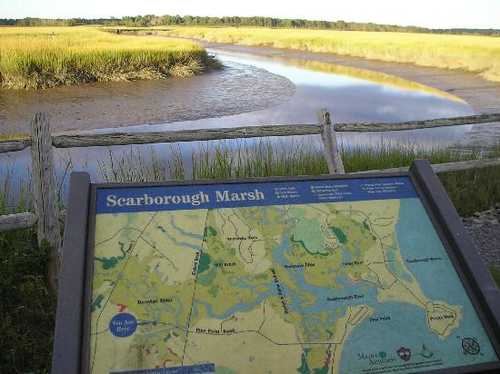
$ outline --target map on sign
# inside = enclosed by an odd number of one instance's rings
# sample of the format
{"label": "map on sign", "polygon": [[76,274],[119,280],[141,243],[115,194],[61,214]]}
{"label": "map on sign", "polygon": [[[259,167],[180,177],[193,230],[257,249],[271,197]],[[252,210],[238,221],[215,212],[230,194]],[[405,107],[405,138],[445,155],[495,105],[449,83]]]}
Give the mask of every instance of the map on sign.
{"label": "map on sign", "polygon": [[415,372],[497,361],[497,356],[482,325],[410,179],[406,177],[380,178],[125,188],[101,188],[97,192],[89,345],[89,371],[93,373],[351,373]]}

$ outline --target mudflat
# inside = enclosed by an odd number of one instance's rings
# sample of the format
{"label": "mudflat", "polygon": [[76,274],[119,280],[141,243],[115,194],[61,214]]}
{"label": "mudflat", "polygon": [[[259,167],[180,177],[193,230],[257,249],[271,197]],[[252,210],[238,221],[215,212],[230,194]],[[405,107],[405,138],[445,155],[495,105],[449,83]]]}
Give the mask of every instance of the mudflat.
{"label": "mudflat", "polygon": [[294,93],[295,86],[287,79],[258,68],[247,66],[243,67],[227,66],[225,68],[185,79],[175,78],[170,79],[127,82],[108,82],[85,84],[78,86],[67,86],[38,90],[14,90],[0,89],[0,134],[25,133],[30,132],[30,120],[35,112],[45,112],[49,114],[53,131],[89,130],[143,124],[153,124],[222,116],[259,110],[281,103]]}

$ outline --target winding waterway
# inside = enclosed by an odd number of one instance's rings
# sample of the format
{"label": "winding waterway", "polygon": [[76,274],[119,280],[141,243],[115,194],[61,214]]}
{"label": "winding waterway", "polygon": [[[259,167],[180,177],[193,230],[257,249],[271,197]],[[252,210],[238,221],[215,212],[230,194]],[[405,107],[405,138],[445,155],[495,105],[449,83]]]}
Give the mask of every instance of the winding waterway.
{"label": "winding waterway", "polygon": [[[257,126],[265,124],[315,123],[318,109],[327,108],[336,122],[391,122],[468,115],[475,113],[471,107],[459,98],[435,89],[383,74],[318,62],[307,62],[285,57],[261,56],[231,51],[223,48],[210,48],[209,53],[214,54],[223,64],[225,68],[184,80],[103,83],[38,91],[12,91],[0,90],[0,133],[24,133],[29,131],[29,120],[35,111],[50,112],[52,129],[57,132],[78,131],[104,132],[123,131],[149,131],[233,127],[246,125]],[[345,146],[360,145],[370,146],[398,142],[426,147],[443,146],[454,146],[464,140],[471,126],[458,126],[445,128],[386,133],[341,134],[341,141]],[[72,170],[88,170],[96,179],[100,179],[99,166],[109,161],[109,147],[94,147],[82,149],[60,150],[56,152],[59,177],[63,175],[70,159]],[[7,176],[12,180],[23,180],[29,172],[29,149],[22,152],[0,155],[0,175]],[[124,152],[128,154],[150,153],[151,148],[158,155],[165,155],[165,145],[112,147],[115,158]],[[180,145],[188,167],[192,152],[199,149],[200,143]],[[317,135],[281,140],[319,145]],[[252,144],[253,140],[246,140],[245,144]]]}
{"label": "winding waterway", "polygon": [[[313,123],[317,121],[316,114],[319,109],[326,108],[331,112],[335,122],[396,122],[420,119],[439,118],[473,114],[473,110],[468,104],[456,97],[435,89],[386,75],[324,63],[308,62],[280,57],[266,57],[211,49],[213,53],[226,65],[239,66],[252,66],[286,78],[294,84],[295,92],[282,103],[262,110],[219,118],[208,118],[201,120],[180,122],[157,126],[155,130],[166,129],[175,129],[229,127],[247,125],[257,125],[277,123]],[[371,144],[377,139],[396,140],[427,145],[448,145],[460,141],[469,128],[464,126],[454,128],[440,129],[362,136],[358,135],[345,137],[348,144],[358,143]]]}

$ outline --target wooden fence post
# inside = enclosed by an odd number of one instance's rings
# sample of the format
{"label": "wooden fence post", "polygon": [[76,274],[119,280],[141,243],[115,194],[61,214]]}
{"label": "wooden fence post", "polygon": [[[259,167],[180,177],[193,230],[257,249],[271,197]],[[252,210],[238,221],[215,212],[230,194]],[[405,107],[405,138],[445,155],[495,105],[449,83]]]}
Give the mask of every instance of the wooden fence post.
{"label": "wooden fence post", "polygon": [[323,109],[319,113],[319,121],[322,128],[321,135],[324,147],[326,162],[327,160],[328,169],[330,174],[344,174],[345,170],[339,150],[335,130],[333,125],[332,125],[329,112]]}
{"label": "wooden fence post", "polygon": [[50,249],[49,266],[48,273],[49,285],[54,291],[57,286],[57,278],[59,267],[61,240],[61,231],[59,219],[59,208],[57,204],[57,196],[53,155],[52,141],[49,122],[45,114],[41,113],[37,113],[32,120],[32,143],[31,148],[32,154],[33,194],[33,200],[35,213],[37,217],[37,234],[39,246],[48,245]]}

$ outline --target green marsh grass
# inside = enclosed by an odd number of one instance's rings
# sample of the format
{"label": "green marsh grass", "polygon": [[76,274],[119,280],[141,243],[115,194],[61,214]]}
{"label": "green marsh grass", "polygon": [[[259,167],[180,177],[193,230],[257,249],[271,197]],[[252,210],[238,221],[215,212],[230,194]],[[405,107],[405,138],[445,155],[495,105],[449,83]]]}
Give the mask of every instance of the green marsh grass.
{"label": "green marsh grass", "polygon": [[0,288],[1,312],[0,327],[2,331],[0,338],[0,373],[49,373],[51,357],[56,303],[55,295],[49,290],[47,278],[49,253],[47,248],[38,248],[35,229],[24,229],[0,233]]}
{"label": "green marsh grass", "polygon": [[479,74],[487,80],[500,81],[500,37],[464,35],[445,35],[414,33],[346,31],[299,29],[292,29],[253,27],[192,27],[174,26],[167,32],[160,32],[173,36],[179,36],[193,38],[213,42],[291,49],[305,51],[327,53],[350,56],[393,62],[409,63],[418,65],[450,69],[460,69]]}
{"label": "green marsh grass", "polygon": [[500,267],[492,267],[494,266],[490,267],[490,271],[492,275],[492,276],[496,283],[499,288],[500,288]]}
{"label": "green marsh grass", "polygon": [[[0,309],[2,317],[0,321],[0,328],[2,332],[0,336],[0,373],[49,373],[51,356],[56,302],[55,297],[48,288],[47,274],[48,270],[48,248],[40,248],[37,244],[35,228],[0,232]],[[29,183],[16,184],[12,172],[7,171],[0,181],[0,215],[32,210],[29,200]]]}
{"label": "green marsh grass", "polygon": [[[123,183],[126,182],[157,182],[172,179],[183,179],[181,175],[173,178],[166,173],[169,162],[159,158],[156,153],[152,148],[147,151],[148,155],[131,147],[128,151],[116,156],[110,149],[108,152],[108,158],[105,160],[98,160],[98,174],[100,179],[107,182]],[[171,151],[171,159],[175,159],[180,153]]]}
{"label": "green marsh grass", "polygon": [[197,44],[186,40],[170,39],[152,36],[144,37],[127,36],[108,33],[93,27],[36,27],[32,28],[4,27],[0,29],[0,87],[13,89],[28,88],[34,89],[101,81],[117,81],[143,79],[157,79],[171,77],[185,77],[200,73],[209,65],[209,58],[205,50]]}

